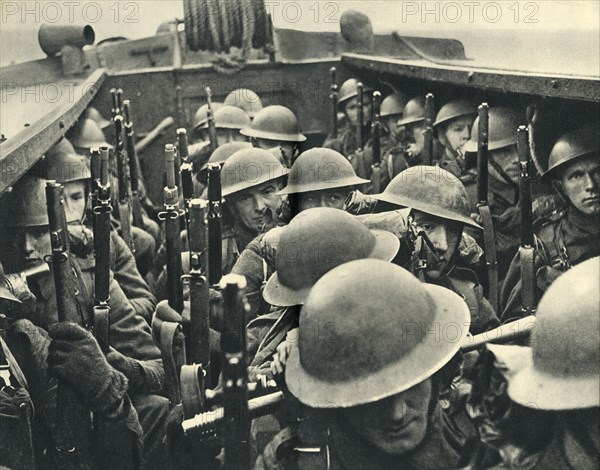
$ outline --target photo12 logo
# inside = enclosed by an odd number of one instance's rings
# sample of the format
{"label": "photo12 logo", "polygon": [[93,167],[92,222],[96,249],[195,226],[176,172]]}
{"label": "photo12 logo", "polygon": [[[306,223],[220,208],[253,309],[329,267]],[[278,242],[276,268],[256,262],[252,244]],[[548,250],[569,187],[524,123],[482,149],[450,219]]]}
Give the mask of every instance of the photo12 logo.
{"label": "photo12 logo", "polygon": [[28,24],[45,23],[53,24],[58,23],[64,24],[71,23],[96,23],[104,19],[110,19],[116,23],[139,23],[139,3],[127,1],[123,2],[90,2],[68,1],[57,2],[51,1],[27,1],[23,2],[9,1],[1,1],[2,24],[19,22]]}
{"label": "photo12 logo", "polygon": [[489,23],[498,23],[502,21],[514,23],[530,23],[534,24],[539,22],[537,15],[541,6],[536,2],[508,2],[504,1],[494,2],[465,1],[461,2],[449,1],[422,2],[410,1],[402,1],[401,6],[401,19],[402,23],[414,22],[419,21],[423,23],[478,23],[482,22]]}

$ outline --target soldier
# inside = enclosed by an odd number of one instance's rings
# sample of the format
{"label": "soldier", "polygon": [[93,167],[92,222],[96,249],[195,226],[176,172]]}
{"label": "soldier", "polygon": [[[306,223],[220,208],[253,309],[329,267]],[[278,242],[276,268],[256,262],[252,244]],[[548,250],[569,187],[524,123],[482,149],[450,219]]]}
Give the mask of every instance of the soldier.
{"label": "soldier", "polygon": [[[249,126],[251,121],[246,112],[237,107],[225,105],[216,109],[214,116],[217,134],[218,146],[233,142],[243,142],[247,140],[240,132],[240,130]],[[206,121],[200,128],[208,132],[208,124]]]}
{"label": "soldier", "polygon": [[[519,117],[515,111],[505,107],[491,107],[489,111],[489,129],[488,142],[489,158],[488,162],[489,178],[489,206],[492,214],[497,246],[499,279],[503,280],[506,275],[509,266],[518,248],[519,242],[520,210],[518,205],[519,197],[519,177],[520,173],[517,149],[517,130],[519,123]],[[478,152],[478,136],[479,118],[475,118],[470,139],[463,147],[463,152]]]}
{"label": "soldier", "polygon": [[421,96],[413,98],[409,101],[404,108],[402,118],[397,121],[397,126],[403,129],[405,151],[404,156],[409,166],[419,165],[422,161],[422,153],[424,145],[424,140],[423,131],[425,130],[424,123],[425,117],[424,100]]}
{"label": "soldier", "polygon": [[241,130],[241,134],[250,138],[255,147],[266,150],[279,148],[280,159],[287,168],[290,168],[295,159],[298,149],[298,145],[306,140],[306,137],[301,133],[298,120],[295,114],[289,109],[283,106],[277,105],[273,105],[260,110],[255,116],[250,126]]}
{"label": "soldier", "polygon": [[[90,355],[82,356],[61,369],[61,364],[53,360],[65,342],[60,338],[58,325],[50,338],[47,331],[22,318],[24,313],[35,299],[23,279],[18,275],[5,276],[3,268],[0,263],[0,314],[3,320],[0,330],[0,399],[3,435],[0,441],[0,467],[16,470],[29,470],[55,467],[52,450],[56,447],[53,438],[51,417],[56,413],[56,400],[52,399],[56,384],[55,377],[66,379],[82,397],[87,397],[87,404],[94,413],[96,425],[93,437],[94,445],[91,451],[95,460],[116,469],[130,467],[132,460],[139,461],[139,441],[142,437],[142,432],[136,412],[126,392],[127,378],[120,372],[110,366],[101,354],[96,355],[93,362],[89,362]],[[87,333],[76,330],[87,343],[93,347],[93,341]],[[79,373],[81,363],[86,365],[86,381]]]}
{"label": "soldier", "polygon": [[229,274],[240,254],[245,248],[259,233],[268,231],[278,224],[278,213],[281,203],[281,199],[277,192],[282,189],[284,177],[288,174],[288,170],[282,165],[280,161],[269,152],[261,149],[252,148],[239,150],[226,160],[221,170],[222,178],[222,195],[225,201],[224,210],[224,222],[222,251],[223,261],[223,274]]}
{"label": "soldier", "polygon": [[[54,180],[63,185],[64,189],[64,205],[67,218],[70,222],[69,227],[71,250],[81,258],[80,263],[94,265],[94,258],[90,256],[93,249],[93,234],[89,227],[84,226],[84,221],[89,191],[90,173],[84,158],[80,155],[49,152],[47,156],[41,165],[41,172],[46,180]],[[110,233],[110,267],[116,279],[135,311],[149,322],[156,305],[156,300],[150,289],[138,271],[135,259],[129,247],[113,228]]]}
{"label": "soldier", "polygon": [[[496,363],[508,383],[508,395],[512,401],[505,415],[500,418],[496,415],[497,428],[491,430],[495,435],[494,449],[487,445],[487,452],[480,453],[497,468],[529,468],[542,469],[565,468],[581,470],[597,469],[599,465],[600,365],[599,342],[600,320],[600,258],[596,257],[583,262],[560,276],[548,289],[542,298],[536,315],[537,323],[531,334],[530,347],[487,345],[496,357]],[[476,462],[475,468],[489,468]]]}
{"label": "soldier", "polygon": [[343,211],[325,207],[310,208],[297,216],[282,231],[275,256],[275,271],[266,283],[263,293],[266,302],[278,308],[268,314],[260,316],[248,324],[248,353],[251,358],[258,352],[251,365],[253,377],[261,372],[270,373],[270,364],[277,347],[282,343],[288,333],[298,325],[299,306],[303,304],[311,288],[319,278],[332,269],[351,260],[366,258],[380,259],[389,262],[396,256],[400,245],[398,238],[390,232],[379,230],[370,230],[355,217]]}
{"label": "soldier", "polygon": [[[341,133],[337,139],[328,139],[323,145],[323,147],[332,149],[344,155],[352,164],[358,176],[365,178],[370,178],[370,169],[372,162],[372,154],[369,152],[358,152],[358,145],[357,134],[358,124],[358,95],[357,86],[359,82],[356,78],[352,78],[345,81],[340,88],[338,102],[339,109],[343,111],[348,122],[348,127]],[[362,134],[364,139],[362,151],[369,146],[370,125],[372,110],[372,102],[371,98],[372,88],[365,86],[363,89],[363,113]]]}
{"label": "soldier", "polygon": [[397,174],[407,168],[408,164],[404,156],[403,131],[397,123],[403,116],[404,108],[406,104],[406,98],[401,93],[395,93],[386,97],[381,103],[380,114],[387,136],[382,143],[382,160],[388,172],[389,180],[393,179]]}
{"label": "soldier", "polygon": [[259,96],[251,90],[242,88],[241,89],[237,89],[228,94],[224,101],[224,105],[235,106],[243,110],[247,113],[251,120],[253,120],[256,114],[263,109],[263,105]]}
{"label": "soldier", "polygon": [[[539,299],[555,279],[565,271],[587,259],[600,255],[600,244],[599,240],[600,228],[600,182],[599,133],[597,128],[586,128],[565,134],[556,142],[549,156],[548,169],[544,174],[544,180],[551,181],[568,205],[565,209],[548,218],[543,218],[537,221],[535,267]],[[503,320],[521,316],[521,283],[520,260],[518,252],[511,265],[502,289],[503,308]]]}
{"label": "soldier", "polygon": [[[473,430],[466,428],[460,431],[450,428],[439,400],[440,393],[448,388],[461,342],[468,333],[469,311],[459,296],[443,287],[421,283],[403,268],[378,260],[364,259],[349,262],[331,270],[316,282],[303,306],[299,323],[299,341],[292,347],[285,369],[285,381],[290,393],[303,405],[301,419],[274,439],[256,463],[257,469],[321,469],[458,468],[462,442]],[[444,341],[429,331],[454,331]]]}
{"label": "soldier", "polygon": [[469,139],[471,135],[471,130],[473,126],[473,122],[477,115],[477,108],[472,104],[463,100],[457,100],[445,104],[439,111],[433,124],[438,140],[443,146],[443,152],[437,164],[442,168],[448,171],[461,180],[465,186],[473,186],[476,181],[476,169],[474,171],[468,171],[465,167],[465,159],[462,148]]}
{"label": "soldier", "polygon": [[[148,198],[143,182],[140,179],[138,196],[142,205],[142,210],[143,228],[136,227],[132,227],[132,232],[136,249],[135,255],[140,267],[140,271],[145,275],[148,269],[145,265],[148,265],[147,259],[152,257],[162,241],[162,236],[158,223],[150,218],[144,207],[154,211],[152,203]],[[70,131],[70,135],[77,154],[84,155],[90,167],[91,149],[98,148],[105,146],[112,150],[114,147],[106,142],[103,132],[92,119],[87,119]],[[116,173],[116,164],[111,164],[111,180],[112,200],[116,202],[118,190],[118,177]],[[59,153],[61,150],[54,148],[49,151]],[[62,145],[64,139],[58,143]],[[114,160],[114,151],[111,156]],[[66,149],[64,151],[68,153]]]}
{"label": "soldier", "polygon": [[[208,104],[204,104],[196,111],[193,122],[193,132],[190,133],[193,139],[194,143],[200,143],[209,141],[207,121],[208,121]],[[211,102],[212,108],[213,116],[219,108],[223,106],[223,103],[215,102]]]}
{"label": "soldier", "polygon": [[459,257],[459,247],[465,226],[481,229],[470,217],[470,204],[464,185],[451,173],[438,167],[430,166],[418,166],[407,169],[394,178],[382,194],[372,197],[388,205],[412,208],[410,223],[414,231],[413,239],[415,260],[412,269],[416,270],[425,282],[447,287],[464,298],[471,313],[471,332],[475,334],[486,331],[499,325],[498,318],[483,293],[483,289],[474,271],[457,265]]}
{"label": "soldier", "polygon": [[[340,154],[330,149],[314,148],[301,154],[292,166],[286,187],[277,194],[287,197],[287,205],[291,217],[309,208],[324,207],[343,209],[346,201],[355,187],[369,182],[357,177],[350,163]],[[277,245],[282,228],[275,228],[250,242],[232,269],[233,273],[244,275],[247,281],[247,298],[249,302],[251,315],[263,313],[269,308],[263,302],[261,289],[275,269],[275,259],[273,255],[273,247]]]}
{"label": "soldier", "polygon": [[[160,352],[153,342],[149,325],[142,317],[135,312],[119,285],[111,276],[110,291],[110,352],[105,360],[95,339],[86,330],[67,323],[56,324],[58,320],[53,275],[47,274],[29,282],[29,287],[37,299],[32,309],[24,313],[33,324],[46,330],[50,328],[51,336],[64,348],[70,348],[70,355],[54,356],[51,364],[62,377],[70,381],[78,378],[88,378],[92,382],[80,386],[99,388],[105,379],[106,367],[115,368],[127,378],[119,385],[130,397],[144,431],[144,449],[143,461],[146,468],[161,468],[167,451],[161,446],[169,407],[167,399],[162,396],[164,376]],[[2,261],[9,271],[16,273],[42,264],[51,252],[51,246],[45,197],[46,180],[27,175],[16,184],[3,202],[3,209],[10,208],[11,216],[3,215],[4,243],[7,248],[2,254]],[[85,313],[91,306],[94,281],[93,264],[72,254],[79,284],[78,293],[79,304]],[[77,341],[68,341],[69,336]]]}

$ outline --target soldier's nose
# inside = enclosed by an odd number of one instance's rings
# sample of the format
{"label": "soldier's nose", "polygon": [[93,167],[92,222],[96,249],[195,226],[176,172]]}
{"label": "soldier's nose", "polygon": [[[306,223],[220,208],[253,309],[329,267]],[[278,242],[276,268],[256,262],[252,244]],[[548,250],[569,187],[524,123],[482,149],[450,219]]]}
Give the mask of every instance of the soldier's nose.
{"label": "soldier's nose", "polygon": [[260,196],[255,199],[255,207],[256,211],[261,212],[263,212],[267,206],[266,206],[264,201],[262,197],[261,198]]}
{"label": "soldier's nose", "polygon": [[444,254],[448,250],[447,233],[445,227],[441,226],[437,226],[435,230],[433,230],[429,237],[434,247],[440,254]]}
{"label": "soldier's nose", "polygon": [[408,407],[406,401],[403,399],[402,394],[398,394],[398,395],[391,397],[388,402],[388,410],[387,410],[390,420],[398,422],[406,418],[408,413]]}
{"label": "soldier's nose", "polygon": [[25,234],[24,236],[23,245],[23,250],[25,255],[29,255],[33,253],[35,250],[34,238],[29,234]]}

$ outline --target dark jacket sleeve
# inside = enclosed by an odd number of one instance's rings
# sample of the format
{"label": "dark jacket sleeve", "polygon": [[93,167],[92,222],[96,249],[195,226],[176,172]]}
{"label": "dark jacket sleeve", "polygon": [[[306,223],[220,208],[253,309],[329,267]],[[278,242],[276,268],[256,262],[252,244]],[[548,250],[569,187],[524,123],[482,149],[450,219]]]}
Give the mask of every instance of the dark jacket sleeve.
{"label": "dark jacket sleeve", "polygon": [[138,389],[138,393],[162,393],[164,384],[164,370],[162,364],[160,351],[153,341],[150,327],[144,318],[136,312],[128,301],[123,291],[115,280],[111,278],[110,293],[110,303],[111,307],[110,316],[110,335],[109,342],[112,347],[125,356],[135,360],[139,363],[143,376],[143,385]]}
{"label": "dark jacket sleeve", "polygon": [[131,251],[122,238],[112,231],[111,236],[112,245],[111,248],[111,267],[114,273],[115,279],[118,283],[137,314],[141,315],[147,322],[150,322],[156,303],[156,299],[151,292],[149,287],[140,274],[137,268],[134,256]]}

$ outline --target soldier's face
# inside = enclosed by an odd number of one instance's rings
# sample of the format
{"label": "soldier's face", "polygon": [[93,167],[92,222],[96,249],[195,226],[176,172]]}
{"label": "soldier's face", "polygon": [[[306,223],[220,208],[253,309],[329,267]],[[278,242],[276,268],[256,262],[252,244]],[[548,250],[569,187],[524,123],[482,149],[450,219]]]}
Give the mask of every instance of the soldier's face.
{"label": "soldier's face", "polygon": [[390,116],[383,118],[384,124],[388,131],[391,137],[396,140],[399,140],[401,136],[401,128],[397,125],[398,120],[402,118],[402,114],[398,115]]}
{"label": "soldier's face", "polygon": [[[506,174],[513,183],[518,184],[519,182],[520,172],[518,160],[518,155],[516,145],[511,146],[495,150],[490,152],[490,158],[493,158],[495,161]],[[490,164],[488,164],[488,171],[491,176],[500,181],[504,182],[505,178]]]}
{"label": "soldier's face", "polygon": [[429,378],[410,389],[380,401],[344,410],[343,415],[353,430],[369,444],[388,455],[398,456],[411,451],[421,444],[427,433],[429,407],[432,391],[432,384]]}
{"label": "soldier's face", "polygon": [[[358,97],[349,99],[344,109],[348,119],[350,123],[353,127],[357,127],[358,119]],[[367,96],[363,96],[363,125],[368,124],[371,114],[371,100]]]}
{"label": "soldier's face", "polygon": [[4,264],[9,272],[19,272],[40,264],[44,261],[44,257],[51,254],[51,243],[48,226],[40,226],[36,227],[20,227],[7,229],[6,251],[12,255],[3,258]]}
{"label": "soldier's face", "polygon": [[572,204],[580,211],[587,215],[596,215],[600,213],[600,164],[598,160],[598,156],[590,156],[590,157],[574,162],[569,165],[562,171],[559,183],[564,193]]}
{"label": "soldier's face", "polygon": [[232,195],[227,198],[228,204],[230,204],[235,217],[240,224],[250,230],[258,233],[275,225],[277,221],[277,210],[281,202],[280,196],[276,195],[280,188],[278,182],[270,181]]}
{"label": "soldier's face", "polygon": [[324,207],[339,209],[343,209],[345,201],[350,191],[350,188],[346,187],[344,188],[337,188],[326,190],[307,192],[298,194],[298,199],[299,211],[303,211],[311,208]]}
{"label": "soldier's face", "polygon": [[462,226],[459,222],[454,222],[417,211],[413,211],[413,219],[418,231],[423,231],[427,235],[433,246],[435,253],[427,246],[423,247],[426,255],[427,267],[425,271],[428,277],[434,279],[438,278],[447,272],[447,268],[451,261],[452,257],[458,246],[462,232]]}
{"label": "soldier's face", "polygon": [[295,152],[295,142],[278,141],[260,138],[255,139],[256,147],[265,150],[270,150],[275,148],[279,148],[279,152],[277,156],[280,160],[282,164],[290,169],[291,165],[292,158]]}
{"label": "soldier's face", "polygon": [[77,181],[64,184],[64,191],[65,213],[67,221],[81,221],[83,218],[86,206],[86,198],[85,183],[81,181]]}
{"label": "soldier's face", "polygon": [[441,134],[440,139],[445,146],[450,148],[455,152],[462,148],[469,139],[474,119],[472,116],[467,116],[453,119]]}
{"label": "soldier's face", "polygon": [[241,142],[246,141],[246,137],[240,134],[238,130],[232,129],[217,129],[217,135],[218,147],[226,143],[235,142]]}

